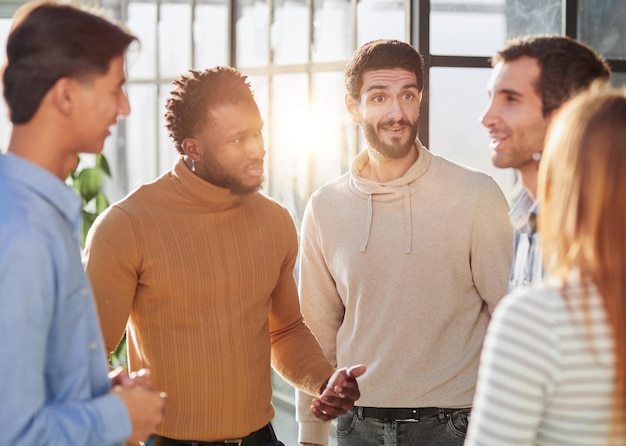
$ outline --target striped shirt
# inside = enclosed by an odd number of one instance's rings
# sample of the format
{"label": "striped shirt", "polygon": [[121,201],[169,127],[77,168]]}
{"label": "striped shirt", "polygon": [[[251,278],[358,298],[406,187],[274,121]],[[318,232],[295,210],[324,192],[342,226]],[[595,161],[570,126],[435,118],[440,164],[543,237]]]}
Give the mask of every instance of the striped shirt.
{"label": "striped shirt", "polygon": [[590,324],[587,330],[581,306],[585,298],[580,289],[572,284],[566,301],[555,285],[541,288],[523,288],[515,291],[504,298],[496,309],[486,337],[481,357],[477,387],[466,446],[539,445],[599,445],[608,444],[612,416],[614,368],[613,340],[600,297],[595,289],[589,291],[590,313]]}

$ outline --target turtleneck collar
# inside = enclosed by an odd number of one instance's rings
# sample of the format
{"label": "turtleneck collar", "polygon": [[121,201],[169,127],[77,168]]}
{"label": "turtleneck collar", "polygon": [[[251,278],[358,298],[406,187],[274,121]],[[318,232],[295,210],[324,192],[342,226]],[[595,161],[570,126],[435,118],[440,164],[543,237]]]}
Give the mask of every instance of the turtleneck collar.
{"label": "turtleneck collar", "polygon": [[204,206],[212,210],[217,211],[226,210],[237,206],[243,202],[249,195],[237,195],[232,193],[227,189],[219,187],[204,180],[193,173],[185,163],[181,156],[176,162],[172,170],[172,176],[174,180],[174,187],[178,193],[194,204]]}
{"label": "turtleneck collar", "polygon": [[412,249],[412,223],[411,200],[411,185],[428,171],[433,158],[431,153],[422,145],[420,141],[416,139],[416,144],[419,154],[418,158],[403,176],[385,183],[379,183],[362,177],[360,173],[365,165],[370,161],[366,150],[359,153],[352,163],[350,171],[349,188],[357,195],[367,200],[368,208],[360,250],[366,253],[371,233],[371,226],[373,218],[373,201],[387,202],[403,200],[405,217],[404,254],[410,254]]}

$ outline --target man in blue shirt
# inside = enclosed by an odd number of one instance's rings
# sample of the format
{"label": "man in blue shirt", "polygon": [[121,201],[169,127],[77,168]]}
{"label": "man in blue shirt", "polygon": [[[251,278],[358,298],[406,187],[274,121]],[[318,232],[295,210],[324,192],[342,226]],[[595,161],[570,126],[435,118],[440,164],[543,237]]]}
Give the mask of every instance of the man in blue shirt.
{"label": "man in blue shirt", "polygon": [[164,396],[151,388],[145,379],[131,379],[126,373],[109,378],[105,352],[90,286],[80,259],[81,200],[64,181],[76,165],[78,152],[99,153],[112,125],[131,110],[124,92],[124,53],[135,37],[103,17],[73,6],[46,2],[29,5],[17,13],[7,44],[7,63],[3,72],[4,92],[13,126],[7,154],[0,155],[0,355],[3,366],[0,375],[0,445],[118,445],[127,440],[144,441],[162,420],[165,405]]}

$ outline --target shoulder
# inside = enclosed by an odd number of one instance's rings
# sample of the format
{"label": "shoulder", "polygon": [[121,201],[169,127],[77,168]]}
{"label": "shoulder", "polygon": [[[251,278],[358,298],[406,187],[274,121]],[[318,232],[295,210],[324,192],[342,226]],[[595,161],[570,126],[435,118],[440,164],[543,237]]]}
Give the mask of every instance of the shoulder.
{"label": "shoulder", "polygon": [[494,312],[492,321],[497,325],[503,323],[507,325],[514,323],[518,323],[535,326],[540,325],[547,327],[554,327],[556,323],[563,311],[567,311],[563,298],[558,287],[554,285],[542,284],[542,285],[531,287],[522,287],[515,290],[503,298],[497,306]]}

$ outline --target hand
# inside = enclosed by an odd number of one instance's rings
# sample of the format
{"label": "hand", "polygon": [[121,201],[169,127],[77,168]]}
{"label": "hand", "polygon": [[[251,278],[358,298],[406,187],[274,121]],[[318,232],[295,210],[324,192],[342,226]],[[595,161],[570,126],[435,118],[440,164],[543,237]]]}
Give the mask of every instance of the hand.
{"label": "hand", "polygon": [[315,416],[324,421],[331,420],[345,413],[353,408],[354,404],[360,397],[360,393],[356,379],[366,371],[365,365],[358,365],[347,368],[343,368],[339,369],[330,377],[326,386],[319,398],[314,399],[311,407],[311,411]]}
{"label": "hand", "polygon": [[116,385],[109,391],[119,396],[122,401],[125,405],[130,417],[132,428],[132,433],[129,440],[144,442],[154,432],[163,419],[166,405],[166,397],[165,393],[152,390],[143,385],[135,385],[129,388],[121,385]]}
{"label": "hand", "polygon": [[131,388],[135,386],[142,386],[148,389],[153,389],[153,388],[150,382],[150,373],[148,369],[140,369],[139,371],[129,374],[125,368],[121,367],[118,367],[112,371],[108,375],[113,386],[119,385],[125,388]]}

